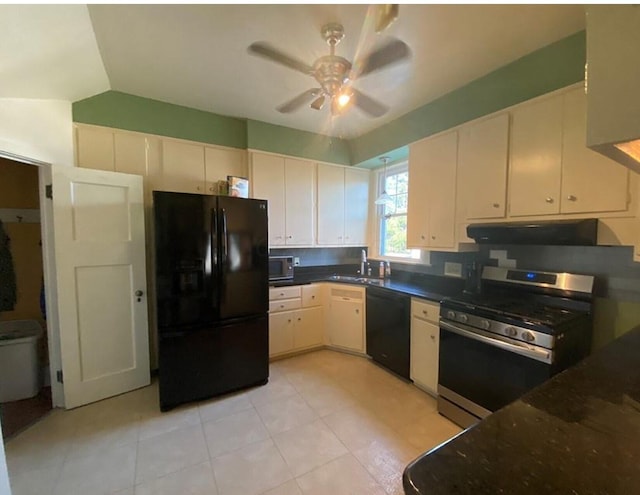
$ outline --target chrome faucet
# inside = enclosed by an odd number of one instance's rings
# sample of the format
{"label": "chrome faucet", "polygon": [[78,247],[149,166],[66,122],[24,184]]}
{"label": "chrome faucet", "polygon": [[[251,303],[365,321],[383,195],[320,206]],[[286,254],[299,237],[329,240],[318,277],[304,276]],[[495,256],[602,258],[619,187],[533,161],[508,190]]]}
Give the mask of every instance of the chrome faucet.
{"label": "chrome faucet", "polygon": [[362,248],[361,255],[360,274],[363,276],[365,276],[365,266],[367,262],[367,257],[366,250]]}

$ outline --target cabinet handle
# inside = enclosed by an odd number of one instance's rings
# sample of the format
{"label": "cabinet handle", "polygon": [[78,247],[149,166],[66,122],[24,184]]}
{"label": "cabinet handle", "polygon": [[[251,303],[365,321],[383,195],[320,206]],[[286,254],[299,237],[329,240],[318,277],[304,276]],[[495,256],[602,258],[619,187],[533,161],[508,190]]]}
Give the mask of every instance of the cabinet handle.
{"label": "cabinet handle", "polygon": [[421,235],[421,239],[424,240],[425,238],[425,236],[423,235]]}
{"label": "cabinet handle", "polygon": [[500,206],[500,204],[498,203],[494,203],[491,205],[495,208],[499,208]]}
{"label": "cabinet handle", "polygon": [[292,320],[290,319],[288,319],[288,323],[291,323]]}
{"label": "cabinet handle", "polygon": [[290,235],[286,237],[289,239],[290,239],[293,237]]}
{"label": "cabinet handle", "polygon": [[357,309],[355,310],[356,314],[359,314],[359,309]]}
{"label": "cabinet handle", "polygon": [[569,201],[576,201],[577,199],[577,197],[573,195],[568,195],[567,198]]}
{"label": "cabinet handle", "polygon": [[279,295],[282,296],[286,295],[285,294],[281,292]]}
{"label": "cabinet handle", "polygon": [[199,187],[198,185],[196,188],[197,191],[200,191],[201,189],[200,185]]}
{"label": "cabinet handle", "polygon": [[433,341],[435,341],[435,335],[432,335],[430,336]]}
{"label": "cabinet handle", "polygon": [[280,308],[283,309],[284,309],[285,306],[284,305],[280,305]]}
{"label": "cabinet handle", "polygon": [[311,298],[314,299],[315,299],[315,295],[312,295]]}
{"label": "cabinet handle", "polygon": [[212,192],[214,191],[214,187],[212,186],[208,189]]}
{"label": "cabinet handle", "polygon": [[342,239],[342,236],[338,236],[338,239]]}
{"label": "cabinet handle", "polygon": [[425,316],[429,314],[428,313],[427,310],[422,310],[422,312]]}
{"label": "cabinet handle", "polygon": [[436,236],[431,236],[431,239],[434,240],[436,239]]}
{"label": "cabinet handle", "polygon": [[301,318],[299,317],[298,316],[297,321],[301,321]]}
{"label": "cabinet handle", "polygon": [[555,200],[551,197],[547,197],[545,200],[547,203],[552,204],[554,201]]}

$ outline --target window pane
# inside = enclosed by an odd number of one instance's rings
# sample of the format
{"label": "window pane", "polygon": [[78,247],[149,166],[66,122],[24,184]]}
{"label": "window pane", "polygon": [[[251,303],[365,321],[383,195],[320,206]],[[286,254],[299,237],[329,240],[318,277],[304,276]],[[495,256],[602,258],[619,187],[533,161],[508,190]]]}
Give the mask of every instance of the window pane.
{"label": "window pane", "polygon": [[397,192],[398,194],[407,193],[408,191],[408,172],[403,172],[403,173],[397,175]]}
{"label": "window pane", "polygon": [[395,175],[391,175],[386,178],[385,189],[388,194],[392,195],[396,194],[396,190],[397,176]]}
{"label": "window pane", "polygon": [[383,230],[384,234],[384,254],[388,256],[405,256],[409,255],[406,245],[406,215],[386,218],[384,221],[385,225]]}
{"label": "window pane", "polygon": [[406,193],[404,194],[399,194],[394,198],[396,199],[395,204],[395,212],[398,213],[407,213],[408,196]]}

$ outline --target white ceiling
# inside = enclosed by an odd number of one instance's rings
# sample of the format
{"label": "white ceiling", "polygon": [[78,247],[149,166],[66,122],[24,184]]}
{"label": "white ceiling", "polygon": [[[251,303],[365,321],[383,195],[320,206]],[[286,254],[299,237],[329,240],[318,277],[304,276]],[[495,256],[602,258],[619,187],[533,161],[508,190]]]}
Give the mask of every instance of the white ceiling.
{"label": "white ceiling", "polygon": [[[370,31],[366,5],[113,5],[89,5],[90,22],[86,6],[0,6],[0,57],[10,63],[0,63],[0,96],[79,99],[111,89],[225,115],[253,119],[315,132],[348,138],[363,134],[528,53],[578,31],[585,27],[584,8],[578,5],[401,5],[399,19],[380,36]],[[353,62],[392,36],[405,41],[413,51],[411,60],[374,73],[356,82],[354,86],[392,108],[383,118],[369,118],[354,108],[345,116],[331,118],[327,107],[319,112],[304,107],[293,114],[280,114],[275,107],[316,84],[313,78],[248,54],[246,49],[253,41],[267,41],[283,51],[310,64],[329,50],[319,33],[321,25],[334,20],[343,24],[347,35],[336,52]]]}

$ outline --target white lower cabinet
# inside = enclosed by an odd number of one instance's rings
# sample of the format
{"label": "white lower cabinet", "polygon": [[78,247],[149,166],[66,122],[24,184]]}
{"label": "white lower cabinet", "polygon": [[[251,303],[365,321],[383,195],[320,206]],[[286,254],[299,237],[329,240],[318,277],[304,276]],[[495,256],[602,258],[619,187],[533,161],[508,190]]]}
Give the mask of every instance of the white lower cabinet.
{"label": "white lower cabinet", "polygon": [[416,385],[432,394],[437,396],[439,347],[439,304],[416,299],[412,299],[411,312],[411,341],[410,364],[410,376]]}
{"label": "white lower cabinet", "polygon": [[364,353],[365,348],[364,333],[365,288],[355,287],[344,285],[329,285],[326,323],[329,345],[357,352]]}
{"label": "white lower cabinet", "polygon": [[316,284],[270,289],[269,342],[269,356],[274,357],[323,345],[323,310],[320,286]]}

